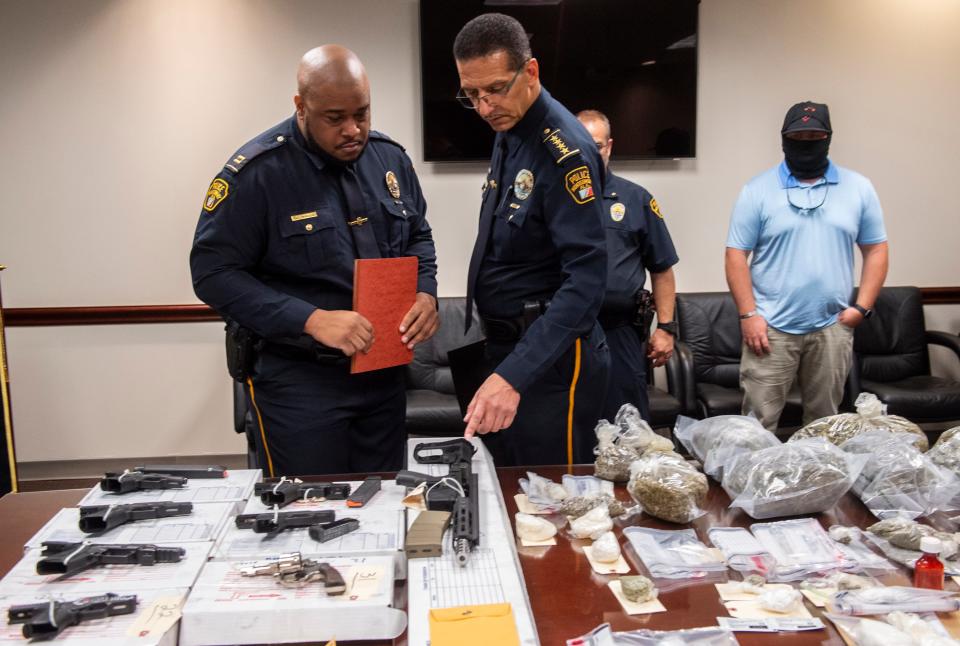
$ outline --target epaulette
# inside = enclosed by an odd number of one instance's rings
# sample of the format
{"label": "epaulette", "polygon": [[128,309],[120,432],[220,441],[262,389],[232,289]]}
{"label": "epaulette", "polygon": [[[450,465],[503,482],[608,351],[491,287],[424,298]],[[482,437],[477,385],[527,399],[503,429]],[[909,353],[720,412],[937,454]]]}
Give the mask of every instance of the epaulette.
{"label": "epaulette", "polygon": [[369,133],[369,138],[377,140],[386,142],[397,146],[400,150],[405,152],[405,148],[399,143],[394,140],[387,135],[379,131],[371,130]]}
{"label": "epaulette", "polygon": [[554,158],[557,165],[559,165],[571,158],[575,157],[581,153],[580,148],[571,149],[564,139],[559,128],[555,129],[546,128],[542,131],[544,136],[542,140]]}
{"label": "epaulette", "polygon": [[245,144],[224,164],[224,168],[234,174],[238,173],[255,158],[264,153],[284,145],[288,138],[282,134],[271,134],[268,136],[262,136]]}

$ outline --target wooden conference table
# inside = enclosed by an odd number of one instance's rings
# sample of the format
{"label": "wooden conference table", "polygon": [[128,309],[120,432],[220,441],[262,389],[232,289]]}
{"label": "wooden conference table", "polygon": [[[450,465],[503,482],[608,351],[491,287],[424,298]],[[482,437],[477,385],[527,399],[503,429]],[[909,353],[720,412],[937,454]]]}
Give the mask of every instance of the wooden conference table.
{"label": "wooden conference table", "polygon": [[[628,617],[605,585],[615,577],[594,573],[581,548],[590,541],[570,540],[559,534],[556,546],[527,548],[518,546],[518,553],[541,644],[553,646],[588,632],[598,625],[607,622],[617,631],[642,629],[669,630],[716,625],[716,617],[727,615],[712,584],[695,584],[659,594],[668,612]],[[0,539],[0,574],[5,574],[22,556],[24,543],[61,508],[77,505],[87,489],[9,494],[0,499],[0,519],[3,529]],[[712,481],[705,507],[707,514],[690,524],[706,542],[706,530],[713,526],[748,526],[756,521],[738,509],[728,509],[729,499],[724,491]],[[826,630],[796,633],[738,633],[737,638],[743,646],[773,644],[780,646],[819,644],[843,645],[843,641],[828,620],[824,619]],[[855,496],[847,494],[834,509],[816,516],[825,528],[835,524],[866,527],[876,520]],[[498,468],[498,476],[511,520],[517,510],[513,496],[519,491],[518,479],[526,474],[527,468]],[[623,526],[635,525],[664,529],[681,529],[685,527],[654,519],[644,515],[623,523],[617,520],[615,531],[620,537]],[[534,467],[538,474],[558,482],[567,471],[566,467]],[[642,572],[640,560],[629,544],[621,539],[625,556],[635,573]],[[886,585],[910,585],[907,571],[903,569],[882,579]],[[592,466],[576,466],[570,471],[575,474],[592,474]],[[620,500],[631,500],[624,487],[618,486],[615,493]],[[406,644],[405,633],[394,644]],[[816,617],[821,613],[805,602]],[[947,582],[948,589],[958,589],[954,583]],[[729,571],[733,580],[739,577],[735,572]]]}

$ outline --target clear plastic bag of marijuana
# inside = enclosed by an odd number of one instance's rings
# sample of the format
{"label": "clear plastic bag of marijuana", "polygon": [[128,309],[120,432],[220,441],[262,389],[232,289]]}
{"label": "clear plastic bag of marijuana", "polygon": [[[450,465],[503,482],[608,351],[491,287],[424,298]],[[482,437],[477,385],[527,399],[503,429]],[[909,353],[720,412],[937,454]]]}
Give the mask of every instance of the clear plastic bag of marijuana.
{"label": "clear plastic bag of marijuana", "polygon": [[788,442],[815,437],[822,437],[839,446],[858,434],[875,429],[883,429],[893,432],[903,432],[912,433],[918,436],[918,448],[922,451],[926,451],[929,445],[926,435],[917,425],[903,417],[886,413],[886,406],[873,393],[861,393],[855,401],[856,413],[843,413],[818,419],[804,426],[791,436]]}
{"label": "clear plastic bag of marijuana", "polygon": [[868,456],[846,453],[820,437],[768,448],[751,453],[740,453],[733,456],[724,467],[723,486],[732,499],[731,508],[741,508],[753,518],[762,519],[821,512],[831,508],[849,489],[859,474]]}
{"label": "clear plastic bag of marijuana", "polygon": [[632,463],[630,469],[631,475],[627,488],[633,498],[647,514],[663,520],[678,523],[688,523],[705,513],[701,508],[708,492],[708,484],[706,476],[676,454],[652,452],[645,455]]}
{"label": "clear plastic bag of marijuana", "polygon": [[952,472],[937,465],[916,447],[918,436],[911,433],[893,433],[887,430],[875,429],[857,435],[842,444],[841,449],[848,453],[867,456],[867,461],[852,488],[874,515],[881,519],[898,516],[912,519],[939,511],[951,511],[957,509],[958,501],[952,500],[960,489],[960,480]]}
{"label": "clear plastic bag of marijuana", "polygon": [[950,470],[956,474],[960,475],[960,425],[943,432],[935,444],[927,453],[928,457],[937,465]]}
{"label": "clear plastic bag of marijuana", "polygon": [[763,427],[754,416],[722,415],[699,420],[679,415],[676,423],[674,433],[690,454],[696,457],[704,466],[705,473],[718,479],[722,478],[722,467],[735,453],[754,451],[782,444],[775,435]]}

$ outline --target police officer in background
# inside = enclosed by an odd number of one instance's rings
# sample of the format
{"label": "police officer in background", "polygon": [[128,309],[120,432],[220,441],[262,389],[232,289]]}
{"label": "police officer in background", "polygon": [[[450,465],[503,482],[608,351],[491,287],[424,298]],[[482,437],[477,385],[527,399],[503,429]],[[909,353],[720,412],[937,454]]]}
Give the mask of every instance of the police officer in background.
{"label": "police officer in background", "polygon": [[[409,348],[433,335],[438,327],[435,251],[420,185],[404,149],[385,135],[370,130],[370,91],[365,69],[354,53],[336,44],[308,50],[298,68],[294,115],[245,144],[233,155],[210,185],[199,220],[190,259],[195,293],[226,319],[232,329],[258,337],[256,359],[243,377],[259,424],[258,453],[269,476],[283,475],[389,471],[402,468],[405,439],[405,391],[401,367],[350,375],[348,356],[369,350],[375,339],[399,334]],[[416,300],[398,329],[374,329],[369,321],[351,309],[354,259],[409,256],[420,258]]]}
{"label": "police officer in background", "polygon": [[[608,170],[613,143],[608,117],[596,110],[584,110],[576,115],[590,134],[602,158],[606,171],[606,182],[603,199],[608,261],[606,293],[599,317],[610,348],[611,367],[604,414],[611,421],[622,403],[633,403],[644,418],[649,420],[646,362],[649,357],[654,367],[666,364],[673,351],[678,324],[673,320],[675,305],[675,279],[672,267],[678,262],[678,257],[657,202],[645,188],[615,175]],[[649,294],[644,290],[645,270],[650,272],[653,303],[649,303]],[[654,305],[658,323],[647,343]]]}
{"label": "police officer in background", "polygon": [[467,292],[467,326],[475,300],[487,339],[487,358],[494,369],[475,394],[467,409],[465,436],[503,431],[501,435],[506,462],[514,464],[549,464],[592,461],[593,429],[600,415],[609,362],[608,350],[596,318],[605,287],[606,261],[600,202],[596,196],[602,182],[602,164],[595,146],[576,118],[540,86],[538,62],[532,56],[525,29],[513,18],[500,14],[484,14],[468,22],[457,35],[453,49],[462,89],[457,97],[497,132],[491,166],[483,188],[478,236],[470,263]]}

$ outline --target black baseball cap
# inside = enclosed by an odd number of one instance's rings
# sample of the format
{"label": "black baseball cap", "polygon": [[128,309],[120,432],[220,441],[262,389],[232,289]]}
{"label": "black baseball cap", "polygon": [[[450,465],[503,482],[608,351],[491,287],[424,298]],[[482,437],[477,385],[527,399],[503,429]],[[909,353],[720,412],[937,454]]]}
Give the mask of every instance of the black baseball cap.
{"label": "black baseball cap", "polygon": [[828,105],[805,101],[794,105],[787,111],[781,132],[783,134],[800,131],[824,131],[832,134]]}

